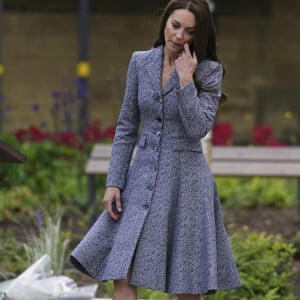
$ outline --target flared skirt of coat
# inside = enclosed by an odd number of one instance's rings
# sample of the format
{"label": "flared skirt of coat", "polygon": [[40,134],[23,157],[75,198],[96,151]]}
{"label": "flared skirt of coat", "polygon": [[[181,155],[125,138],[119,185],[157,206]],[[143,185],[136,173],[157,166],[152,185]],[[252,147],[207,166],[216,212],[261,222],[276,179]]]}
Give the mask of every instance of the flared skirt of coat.
{"label": "flared skirt of coat", "polygon": [[156,155],[147,153],[147,148],[139,147],[136,157],[129,169],[126,186],[122,194],[123,209],[120,220],[115,222],[104,211],[73,252],[70,258],[74,265],[92,277],[101,281],[121,279],[126,279],[130,264],[133,268],[130,281],[132,285],[163,291],[172,294],[204,294],[221,289],[230,289],[238,287],[240,283],[235,262],[230,247],[223,221],[221,208],[216,185],[203,154],[197,151],[178,151],[163,149]]}

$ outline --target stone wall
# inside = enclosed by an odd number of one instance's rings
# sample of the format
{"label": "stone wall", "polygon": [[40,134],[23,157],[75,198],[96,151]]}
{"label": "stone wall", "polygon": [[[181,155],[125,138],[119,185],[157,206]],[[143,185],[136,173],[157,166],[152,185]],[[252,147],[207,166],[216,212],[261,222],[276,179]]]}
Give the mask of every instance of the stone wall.
{"label": "stone wall", "polygon": [[[249,131],[255,122],[266,123],[273,126],[280,135],[296,131],[299,126],[299,97],[300,59],[298,54],[300,49],[300,17],[300,3],[295,0],[272,0],[272,13],[267,17],[218,16],[219,46],[219,55],[227,68],[224,89],[229,94],[229,102],[219,111],[218,120],[233,122],[239,143],[249,139]],[[9,131],[13,129],[43,120],[50,126],[52,121],[49,111],[52,101],[50,95],[52,91],[62,87],[61,77],[71,79],[75,76],[78,43],[77,36],[77,18],[76,14],[4,12],[4,53],[3,57],[5,68],[3,88],[7,103],[12,107],[12,112],[6,114],[5,130]],[[90,58],[92,69],[90,80],[90,100],[89,105],[92,119],[99,118],[106,124],[115,124],[122,98],[127,65],[132,52],[137,49],[147,49],[151,47],[156,34],[158,18],[152,15],[106,14],[91,14],[90,19]],[[31,103],[42,103],[41,110],[38,115],[30,109]]]}

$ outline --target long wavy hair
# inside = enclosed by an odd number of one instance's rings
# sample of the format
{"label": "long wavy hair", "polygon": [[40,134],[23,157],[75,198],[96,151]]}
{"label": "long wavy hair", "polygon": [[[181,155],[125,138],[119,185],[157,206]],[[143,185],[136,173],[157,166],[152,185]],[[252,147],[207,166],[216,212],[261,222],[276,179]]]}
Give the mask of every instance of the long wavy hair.
{"label": "long wavy hair", "polygon": [[[216,43],[216,29],[213,18],[210,11],[209,6],[206,0],[171,0],[166,7],[163,12],[161,16],[159,29],[158,33],[158,37],[154,43],[154,47],[157,47],[161,45],[165,45],[165,38],[164,33],[167,21],[173,12],[178,9],[185,9],[193,13],[196,19],[196,25],[193,37],[192,43],[192,47],[196,54],[199,63],[204,59],[209,59],[220,63],[220,62],[217,56]],[[198,91],[205,90],[202,86],[200,78],[199,80],[194,73],[194,81]],[[220,104],[227,100],[227,96],[223,93],[221,94]],[[225,74],[225,70],[223,66],[224,71],[223,78]]]}

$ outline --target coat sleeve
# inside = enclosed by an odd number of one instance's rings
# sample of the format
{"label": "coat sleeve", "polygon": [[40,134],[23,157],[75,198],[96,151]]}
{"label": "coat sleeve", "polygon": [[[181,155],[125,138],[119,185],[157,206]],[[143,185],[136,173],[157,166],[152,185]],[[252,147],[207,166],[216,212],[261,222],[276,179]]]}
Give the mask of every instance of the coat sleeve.
{"label": "coat sleeve", "polygon": [[138,85],[136,63],[136,56],[134,52],[130,61],[127,73],[127,76],[125,94],[117,124],[116,131],[113,143],[111,156],[107,178],[106,186],[113,186],[118,187],[123,190],[126,182],[126,178],[132,155],[138,136],[138,130],[140,121],[140,117],[138,105]]}
{"label": "coat sleeve", "polygon": [[193,81],[182,88],[177,90],[178,103],[181,119],[187,136],[191,138],[200,139],[204,137],[212,127],[214,122],[219,103],[219,100],[221,96],[221,90],[223,74],[223,68],[221,64],[210,60],[208,63],[202,66],[201,65],[197,68],[199,75],[197,74],[201,81],[203,89],[199,94]]}

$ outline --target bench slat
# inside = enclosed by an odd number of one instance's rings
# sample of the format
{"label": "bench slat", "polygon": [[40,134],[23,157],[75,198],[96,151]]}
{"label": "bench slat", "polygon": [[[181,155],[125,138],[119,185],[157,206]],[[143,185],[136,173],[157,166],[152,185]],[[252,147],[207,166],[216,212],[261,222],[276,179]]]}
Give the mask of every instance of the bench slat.
{"label": "bench slat", "polygon": [[91,157],[94,158],[110,158],[111,154],[111,151],[112,145],[108,144],[96,144],[93,148],[92,152],[91,153]]}
{"label": "bench slat", "polygon": [[106,175],[108,171],[109,163],[109,161],[107,160],[101,160],[89,159],[85,170],[86,174],[91,175]]}
{"label": "bench slat", "polygon": [[[225,147],[220,146],[216,147],[212,147],[211,160],[211,169],[213,174],[217,176],[261,176],[294,177],[299,177],[300,171],[300,147],[279,148],[265,147],[253,147],[235,146]],[[111,152],[111,144],[96,144],[93,148],[91,155],[86,166],[86,172],[88,175],[107,174]]]}
{"label": "bench slat", "polygon": [[229,147],[216,146],[212,147],[212,151],[211,155],[213,160],[235,160],[242,159],[243,161],[254,160],[270,160],[270,161],[274,160],[279,161],[277,160],[284,161],[300,161],[300,147],[256,147],[231,146]]}
{"label": "bench slat", "polygon": [[300,162],[296,163],[275,163],[269,162],[271,163],[265,162],[231,162],[211,161],[211,170],[214,175],[219,176],[266,176],[273,177],[271,176],[278,177],[298,177],[300,173]]}
{"label": "bench slat", "polygon": [[[264,176],[291,177],[295,177],[299,176],[300,170],[300,163],[293,163],[289,164],[285,163],[276,163],[276,164],[265,162],[254,162],[250,163],[236,162],[225,162],[211,161],[211,170],[214,175],[221,176]],[[86,166],[86,173],[90,175],[93,174],[99,174],[106,175],[108,170],[109,162],[108,160],[102,160],[90,159]]]}

